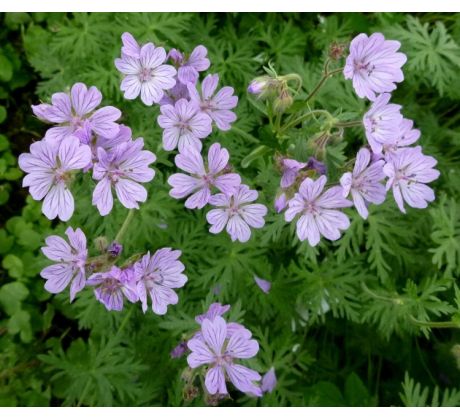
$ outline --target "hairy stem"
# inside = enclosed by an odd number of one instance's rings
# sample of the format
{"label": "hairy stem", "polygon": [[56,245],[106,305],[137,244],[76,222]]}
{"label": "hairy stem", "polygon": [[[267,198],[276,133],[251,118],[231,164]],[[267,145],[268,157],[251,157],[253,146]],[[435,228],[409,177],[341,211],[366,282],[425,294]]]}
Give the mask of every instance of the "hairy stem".
{"label": "hairy stem", "polygon": [[361,120],[355,120],[357,121],[342,122],[338,122],[334,124],[334,127],[343,128],[355,127],[360,126],[363,124]]}
{"label": "hairy stem", "polygon": [[328,111],[324,110],[313,110],[307,113],[286,124],[285,126],[281,127],[280,132],[281,133],[294,126],[307,119],[315,116],[316,115],[324,115],[329,118],[332,118],[331,114]]}
{"label": "hairy stem", "polygon": [[318,92],[330,76],[334,75],[343,71],[343,68],[339,68],[331,71],[329,71],[329,68],[330,60],[328,59],[325,64],[322,77],[318,83],[313,89],[310,93],[305,100],[305,102],[309,102]]}
{"label": "hairy stem", "polygon": [[135,209],[130,209],[126,218],[123,223],[114,240],[116,242],[120,243],[130,224],[134,216]]}
{"label": "hairy stem", "polygon": [[412,323],[421,327],[436,328],[444,329],[445,328],[460,328],[460,322],[450,321],[437,322],[433,321],[422,321],[418,320],[411,315],[409,318]]}

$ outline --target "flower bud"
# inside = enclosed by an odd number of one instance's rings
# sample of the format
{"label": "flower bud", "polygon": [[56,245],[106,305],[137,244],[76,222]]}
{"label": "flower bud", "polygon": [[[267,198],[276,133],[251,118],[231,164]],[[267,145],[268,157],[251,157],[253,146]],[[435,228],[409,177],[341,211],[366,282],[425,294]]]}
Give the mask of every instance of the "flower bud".
{"label": "flower bud", "polygon": [[179,358],[183,356],[187,349],[187,345],[186,341],[181,341],[170,353],[171,358]]}
{"label": "flower bud", "polygon": [[101,236],[94,239],[94,243],[97,250],[101,253],[105,253],[107,249],[108,243],[107,239],[108,238]]}
{"label": "flower bud", "polygon": [[265,393],[271,393],[275,387],[277,383],[277,379],[275,373],[274,367],[270,367],[272,368],[262,377],[261,391]]}
{"label": "flower bud", "polygon": [[107,253],[112,257],[115,258],[119,256],[122,253],[123,247],[122,245],[116,242],[112,242],[108,247],[107,249]]}
{"label": "flower bud", "polygon": [[306,168],[315,170],[318,174],[323,175],[327,174],[327,169],[326,165],[313,157],[310,157],[307,162],[307,164]]}
{"label": "flower bud", "polygon": [[255,95],[259,95],[263,94],[269,83],[270,78],[267,76],[261,76],[263,77],[254,78],[256,79],[252,80],[247,89],[248,93]]}
{"label": "flower bud", "polygon": [[331,59],[336,61],[343,57],[346,49],[346,45],[342,43],[334,42],[330,45],[329,50],[329,54],[328,54]]}
{"label": "flower bud", "polygon": [[275,112],[280,113],[284,113],[293,103],[293,98],[289,91],[286,89],[282,89],[278,98],[276,98],[273,105],[274,107]]}

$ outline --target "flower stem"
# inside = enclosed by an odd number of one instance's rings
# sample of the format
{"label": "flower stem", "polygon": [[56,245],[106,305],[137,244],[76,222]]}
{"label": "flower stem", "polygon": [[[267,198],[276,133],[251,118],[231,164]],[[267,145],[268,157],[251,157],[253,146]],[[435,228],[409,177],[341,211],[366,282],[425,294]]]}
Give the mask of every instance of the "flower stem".
{"label": "flower stem", "polygon": [[306,113],[292,121],[286,124],[285,126],[281,127],[280,132],[281,133],[307,119],[315,116],[316,115],[324,115],[330,119],[332,118],[331,114],[328,111],[324,110],[313,110],[311,111]]}
{"label": "flower stem", "polygon": [[120,243],[130,224],[134,216],[135,210],[136,209],[130,209],[126,218],[123,223],[114,240],[116,242]]}
{"label": "flower stem", "polygon": [[330,60],[328,59],[325,64],[322,77],[318,83],[310,93],[305,100],[305,102],[308,102],[314,97],[330,76],[334,75],[343,71],[343,68],[339,68],[331,71],[330,72],[328,68],[330,63]]}
{"label": "flower stem", "polygon": [[361,120],[355,120],[357,121],[339,122],[335,123],[334,126],[334,127],[343,128],[353,127],[362,126],[362,124],[363,124]]}
{"label": "flower stem", "polygon": [[436,328],[460,328],[460,322],[450,321],[439,322],[423,321],[418,320],[411,315],[409,318],[412,323],[421,327]]}

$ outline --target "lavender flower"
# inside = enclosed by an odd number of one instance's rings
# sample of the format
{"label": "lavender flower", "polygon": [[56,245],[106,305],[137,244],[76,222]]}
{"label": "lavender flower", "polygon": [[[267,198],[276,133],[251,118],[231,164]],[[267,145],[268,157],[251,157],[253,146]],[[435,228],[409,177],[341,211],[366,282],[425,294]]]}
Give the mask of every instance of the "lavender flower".
{"label": "lavender flower", "polygon": [[193,338],[187,342],[188,347],[192,352],[187,358],[187,362],[191,368],[196,368],[203,365],[210,365],[207,371],[205,379],[205,385],[209,394],[227,394],[226,379],[226,375],[236,388],[243,392],[259,396],[263,395],[260,389],[254,382],[261,379],[260,375],[255,371],[239,364],[235,363],[235,359],[246,359],[254,357],[257,353],[259,349],[258,341],[253,340],[249,331],[245,329],[243,330],[234,332],[227,341],[227,325],[224,319],[217,315],[213,320],[204,319],[201,325],[202,339]]}
{"label": "lavender flower", "polygon": [[117,108],[110,106],[103,107],[95,111],[96,107],[100,105],[102,98],[102,94],[97,88],[93,86],[88,89],[84,83],[77,83],[72,86],[70,95],[62,92],[53,94],[51,98],[51,104],[43,104],[32,106],[33,113],[41,120],[48,123],[56,123],[58,126],[48,129],[46,133],[45,139],[50,142],[59,144],[66,137],[74,134],[78,131],[83,129],[86,121],[90,131],[102,136],[109,138],[116,136],[119,130],[119,126],[115,121],[121,117],[121,113]]}
{"label": "lavender flower", "polygon": [[147,294],[149,294],[152,301],[152,308],[153,312],[159,315],[164,315],[167,311],[168,304],[177,304],[178,300],[178,296],[173,289],[183,287],[188,278],[182,273],[185,267],[178,259],[181,255],[181,251],[168,248],[163,248],[156,251],[152,257],[149,252],[143,256],[141,260],[134,264],[134,268],[137,279],[137,292],[142,305],[142,311],[147,312]]}
{"label": "lavender flower", "polygon": [[271,288],[271,282],[254,275],[254,280],[258,287],[266,294],[268,294]]}
{"label": "lavender flower", "polygon": [[271,367],[269,371],[264,375],[263,374],[261,385],[261,391],[264,393],[271,393],[276,386],[277,382],[277,380],[275,372],[274,367]]}
{"label": "lavender flower", "polygon": [[88,286],[98,286],[93,290],[97,300],[104,304],[107,310],[121,311],[123,308],[123,297],[125,296],[130,302],[134,303],[138,300],[135,279],[131,271],[124,271],[114,265],[109,271],[97,273],[90,276],[86,283]]}
{"label": "lavender flower", "polygon": [[428,203],[434,200],[435,196],[433,190],[425,184],[433,181],[438,178],[440,174],[438,170],[432,168],[438,163],[433,157],[423,155],[420,146],[412,148],[403,148],[394,153],[388,163],[383,168],[383,172],[389,177],[385,188],[388,190],[392,188],[395,200],[401,212],[405,213],[404,201],[410,206],[416,208],[426,208]]}
{"label": "lavender flower", "polygon": [[118,198],[122,205],[127,208],[139,208],[138,202],[145,202],[147,198],[147,191],[139,182],[145,183],[151,181],[155,175],[154,170],[148,167],[152,163],[156,160],[156,156],[151,152],[143,149],[144,143],[142,138],[138,138],[137,140],[123,143],[115,147],[111,153],[107,153],[103,148],[98,148],[98,162],[94,165],[93,172],[93,178],[99,181],[93,193],[93,197],[92,204],[96,205],[101,215],[105,216],[112,210],[113,204],[112,187],[114,187]]}
{"label": "lavender flower", "polygon": [[257,95],[260,97],[264,94],[269,87],[270,85],[270,77],[266,76],[262,76],[256,78],[252,80],[248,86],[247,91],[249,93],[253,95]]}
{"label": "lavender flower", "polygon": [[87,259],[86,237],[79,227],[75,231],[69,226],[65,232],[68,238],[69,243],[60,237],[55,235],[48,236],[45,241],[46,245],[40,249],[47,258],[58,263],[43,269],[40,274],[43,278],[47,280],[44,287],[50,293],[56,294],[62,292],[71,282],[70,293],[70,301],[72,302],[78,292],[84,288],[86,279],[85,266]]}
{"label": "lavender flower", "polygon": [[161,114],[158,118],[158,125],[164,129],[163,134],[163,148],[168,151],[174,150],[178,146],[180,153],[188,145],[194,147],[200,151],[202,147],[201,139],[205,138],[212,132],[212,121],[210,117],[204,113],[193,103],[184,99],[180,99],[174,105],[164,105],[160,107]]}
{"label": "lavender flower", "polygon": [[123,45],[121,57],[115,60],[115,67],[125,76],[119,88],[124,92],[124,98],[131,100],[137,98],[140,94],[142,102],[149,107],[154,103],[159,103],[163,96],[165,90],[171,89],[176,83],[175,79],[176,71],[173,66],[163,64],[166,59],[166,53],[163,47],[155,47],[153,43],[147,43],[141,47],[138,56],[135,55],[136,47],[133,43],[129,49],[129,55],[123,52],[128,46]]}
{"label": "lavender flower", "polygon": [[214,206],[219,207],[208,212],[206,216],[208,222],[212,225],[209,231],[215,234],[219,233],[226,227],[227,232],[230,234],[232,241],[247,242],[251,235],[250,226],[254,228],[259,228],[263,227],[265,223],[264,218],[267,212],[267,208],[261,204],[248,204],[258,199],[258,192],[254,190],[250,190],[248,186],[244,185],[240,185],[231,196],[221,193],[215,195],[210,198],[209,203]]}
{"label": "lavender flower", "polygon": [[191,100],[201,108],[202,112],[206,113],[215,123],[218,128],[223,131],[227,131],[231,129],[231,124],[237,119],[236,114],[230,110],[236,107],[238,102],[238,97],[233,95],[234,89],[228,86],[222,88],[214,95],[216,89],[219,81],[219,76],[210,74],[203,80],[201,89],[202,91],[201,97],[194,84],[188,84],[188,87]]}
{"label": "lavender flower", "polygon": [[181,99],[190,100],[190,97],[187,85],[185,85],[178,81],[177,80],[174,87],[166,91],[165,92],[163,97],[159,103],[161,105],[172,105],[174,106],[177,101]]}
{"label": "lavender flower", "polygon": [[408,119],[403,119],[400,124],[398,134],[394,136],[390,142],[383,144],[383,151],[388,158],[400,148],[409,146],[417,141],[421,135],[420,130],[413,128],[413,121]]}
{"label": "lavender flower", "polygon": [[19,166],[23,171],[28,173],[23,180],[23,187],[29,187],[30,195],[36,200],[44,199],[42,211],[49,220],[59,217],[63,222],[69,220],[74,210],[74,199],[68,187],[72,176],[72,171],[86,167],[91,162],[91,149],[85,145],[81,145],[77,138],[70,136],[62,141],[59,146],[43,141],[33,143],[30,148],[30,153],[24,153],[19,156]]}
{"label": "lavender flower", "polygon": [[123,248],[122,244],[119,243],[114,241],[109,245],[107,249],[107,253],[112,257],[115,258],[121,255]]}
{"label": "lavender flower", "polygon": [[319,174],[322,175],[326,175],[327,171],[327,167],[326,166],[323,162],[319,161],[313,157],[309,157],[309,158],[306,165],[306,169],[310,169],[315,171]]}
{"label": "lavender flower", "polygon": [[365,34],[360,34],[353,39],[350,45],[350,53],[346,60],[346,64],[343,72],[346,79],[352,79],[354,89],[360,98],[366,97],[373,102],[376,98],[376,94],[390,92],[397,88],[395,83],[403,82],[404,78],[401,68],[407,60],[406,54],[397,52],[401,45],[399,41],[385,40],[384,36],[380,33],[374,33],[369,37]]}
{"label": "lavender flower", "polygon": [[307,240],[311,246],[315,246],[319,243],[321,235],[330,240],[337,240],[341,235],[340,230],[344,230],[348,228],[350,224],[348,217],[343,213],[334,209],[352,206],[350,201],[343,198],[343,191],[342,187],[332,187],[323,192],[324,187],[327,181],[326,176],[322,175],[315,181],[309,178],[305,179],[300,186],[299,191],[289,202],[289,207],[285,214],[285,220],[288,222],[292,221],[296,215],[300,213],[301,215],[297,222],[297,235],[301,241]]}
{"label": "lavender flower", "polygon": [[398,134],[398,130],[402,122],[403,118],[400,112],[402,106],[388,103],[391,97],[387,92],[378,96],[367,113],[363,116],[363,122],[367,139],[374,153],[381,153],[384,144],[392,144],[395,138]]}
{"label": "lavender flower", "polygon": [[283,171],[281,180],[280,184],[281,188],[288,188],[293,185],[301,169],[305,168],[307,165],[306,163],[302,163],[292,159],[284,158],[286,159],[281,159],[282,172]]}
{"label": "lavender flower", "polygon": [[283,211],[287,206],[289,201],[285,192],[280,192],[282,193],[278,195],[275,200],[274,207],[276,212],[279,213]]}
{"label": "lavender flower", "polygon": [[386,177],[382,169],[385,163],[382,159],[370,164],[371,158],[371,154],[368,149],[362,148],[357,155],[355,165],[352,173],[348,172],[341,177],[340,182],[343,188],[343,195],[345,199],[351,193],[354,205],[362,218],[367,220],[368,214],[367,203],[381,204],[385,199],[386,193],[385,188],[380,182]]}
{"label": "lavender flower", "polygon": [[181,341],[170,353],[170,357],[176,359],[174,358],[179,358],[183,356],[187,350],[187,342],[185,341]]}
{"label": "lavender flower", "polygon": [[208,155],[208,170],[204,167],[203,159],[199,151],[193,147],[187,146],[175,158],[175,162],[177,167],[191,174],[192,176],[181,174],[174,174],[169,177],[168,182],[173,188],[170,192],[171,196],[177,199],[183,198],[192,194],[185,202],[185,206],[190,209],[198,208],[202,208],[208,203],[211,196],[211,187],[214,186],[224,193],[231,194],[236,187],[240,185],[241,179],[238,174],[230,173],[223,173],[227,166],[229,159],[229,154],[227,150],[221,147],[219,143],[215,143],[209,148]]}
{"label": "lavender flower", "polygon": [[184,54],[173,48],[168,54],[168,58],[171,58],[177,67],[178,65],[177,77],[179,82],[185,85],[189,83],[195,84],[199,77],[199,72],[207,70],[211,64],[207,56],[207,50],[204,46],[200,45],[195,48],[187,59]]}

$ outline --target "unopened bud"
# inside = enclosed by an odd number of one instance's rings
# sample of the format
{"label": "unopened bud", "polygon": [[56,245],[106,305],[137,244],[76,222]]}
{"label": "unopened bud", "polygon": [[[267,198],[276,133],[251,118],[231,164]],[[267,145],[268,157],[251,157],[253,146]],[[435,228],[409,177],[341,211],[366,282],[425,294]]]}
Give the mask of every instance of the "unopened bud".
{"label": "unopened bud", "polygon": [[101,253],[105,253],[107,249],[108,243],[107,239],[108,238],[101,236],[94,239],[94,243],[97,250]]}
{"label": "unopened bud", "polygon": [[189,402],[193,400],[199,395],[199,391],[197,387],[192,385],[188,385],[184,387],[183,396],[183,397],[186,402]]}
{"label": "unopened bud", "polygon": [[274,104],[274,108],[275,112],[280,113],[284,113],[293,103],[293,98],[289,91],[286,89],[282,89],[278,98],[275,99]]}
{"label": "unopened bud", "polygon": [[333,60],[337,61],[343,57],[346,49],[346,45],[342,43],[334,42],[330,45],[329,50],[329,57]]}
{"label": "unopened bud", "polygon": [[170,353],[171,358],[179,358],[183,356],[183,355],[187,350],[187,344],[185,341],[181,341]]}
{"label": "unopened bud", "polygon": [[109,246],[108,245],[107,252],[111,257],[115,258],[119,256],[122,253],[123,247],[120,243],[114,242],[112,242]]}
{"label": "unopened bud", "polygon": [[252,80],[247,89],[248,93],[255,95],[259,95],[263,94],[265,90],[268,86],[270,81],[270,77],[266,76],[261,76],[263,77],[254,78],[256,79]]}
{"label": "unopened bud", "polygon": [[313,157],[309,157],[306,168],[309,169],[315,170],[318,174],[323,175],[327,174],[327,169],[326,165]]}

